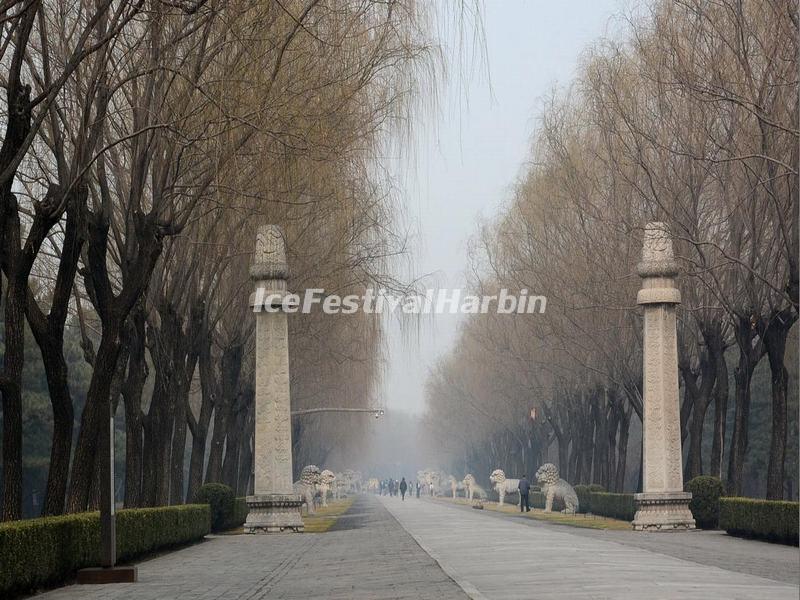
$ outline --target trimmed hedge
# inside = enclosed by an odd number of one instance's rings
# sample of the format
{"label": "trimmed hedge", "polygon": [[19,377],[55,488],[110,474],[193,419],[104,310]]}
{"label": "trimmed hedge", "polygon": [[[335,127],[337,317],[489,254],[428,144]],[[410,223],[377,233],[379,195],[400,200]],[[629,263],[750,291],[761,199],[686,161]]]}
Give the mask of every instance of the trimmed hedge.
{"label": "trimmed hedge", "polygon": [[[627,521],[632,521],[636,511],[636,506],[633,494],[599,492],[589,492],[589,510],[594,514]],[[583,506],[579,495],[579,501],[581,505],[579,508],[581,512],[588,512]]]}
{"label": "trimmed hedge", "polygon": [[578,513],[588,513],[623,520],[632,521],[636,511],[634,494],[609,493],[604,491],[603,487],[597,484],[590,485],[578,485],[574,487],[579,501]]}
{"label": "trimmed hedge", "polygon": [[[10,522],[0,524],[0,596],[4,597],[31,591],[44,586],[56,584],[70,578],[78,569],[98,565],[100,561],[100,521],[98,512],[91,512]],[[152,551],[184,544],[202,539],[210,530],[209,506],[203,505],[185,505],[142,509],[127,509],[118,511],[116,518],[117,552],[118,561],[123,562]]]}
{"label": "trimmed hedge", "polygon": [[237,497],[234,501],[233,510],[228,521],[224,524],[224,529],[232,529],[240,527],[245,523],[249,510],[245,497]]}
{"label": "trimmed hedge", "polygon": [[544,509],[546,499],[545,494],[540,491],[531,491],[529,497],[529,501],[531,509],[532,508]]}
{"label": "trimmed hedge", "polygon": [[[546,494],[540,491],[535,492],[531,491],[529,497],[530,508],[544,509],[546,504]],[[565,509],[564,503],[560,499],[554,499],[552,510],[558,512]]]}
{"label": "trimmed hedge", "polygon": [[732,498],[724,497],[719,500],[720,511],[719,516],[719,526],[730,534],[739,536],[756,538],[790,544],[798,545],[798,516],[800,509],[800,502],[772,501],[738,497]]}
{"label": "trimmed hedge", "polygon": [[215,532],[231,528],[230,525],[234,520],[235,502],[236,498],[233,489],[225,484],[217,483],[206,483],[199,488],[195,494],[194,502],[198,504],[207,504],[210,506],[211,522],[211,530]]}
{"label": "trimmed hedge", "polygon": [[589,486],[583,485],[576,485],[574,488],[579,502],[578,513],[588,513],[592,512],[591,507],[591,491],[589,490]]}
{"label": "trimmed hedge", "polygon": [[723,494],[723,484],[718,477],[700,475],[687,482],[685,487],[686,491],[692,493],[692,498],[689,507],[696,522],[697,527],[704,529],[717,529],[719,521],[720,498]]}

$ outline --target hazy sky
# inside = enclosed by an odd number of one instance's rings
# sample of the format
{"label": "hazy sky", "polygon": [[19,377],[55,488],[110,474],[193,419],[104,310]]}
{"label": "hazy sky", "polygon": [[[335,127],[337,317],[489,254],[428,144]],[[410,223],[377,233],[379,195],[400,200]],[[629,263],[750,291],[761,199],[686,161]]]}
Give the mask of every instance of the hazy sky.
{"label": "hazy sky", "polygon": [[[415,125],[413,168],[406,168],[399,176],[406,192],[406,211],[411,233],[413,269],[416,275],[433,274],[439,287],[458,288],[464,287],[468,242],[478,229],[480,218],[489,218],[510,198],[510,189],[528,155],[528,145],[544,97],[558,84],[566,84],[573,78],[582,50],[607,32],[613,16],[619,14],[624,6],[617,0],[486,0],[484,16],[485,40],[491,89],[485,78],[468,82],[468,88],[448,84],[441,95],[438,113]],[[439,316],[423,323],[416,339],[406,341],[396,323],[389,327],[389,351],[382,401],[389,407],[416,413],[425,412],[424,381],[438,358],[447,352],[456,338],[459,316]]]}

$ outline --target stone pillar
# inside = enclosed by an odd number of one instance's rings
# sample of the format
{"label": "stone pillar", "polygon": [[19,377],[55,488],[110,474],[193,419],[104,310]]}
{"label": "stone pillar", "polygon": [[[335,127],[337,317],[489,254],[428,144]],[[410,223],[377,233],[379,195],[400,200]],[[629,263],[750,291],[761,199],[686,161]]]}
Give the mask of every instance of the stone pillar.
{"label": "stone pillar", "polygon": [[680,425],[676,319],[676,305],[680,303],[680,293],[673,282],[679,270],[674,258],[671,238],[666,224],[656,222],[646,224],[642,260],[637,266],[637,271],[643,282],[636,301],[644,308],[643,363],[643,470],[643,493],[636,494],[637,511],[633,523],[634,530],[686,530],[695,528],[695,522],[688,506],[692,494],[683,491],[683,470]]}
{"label": "stone pillar", "polygon": [[272,224],[258,228],[254,262],[250,269],[250,275],[255,285],[255,293],[251,296],[250,305],[256,315],[254,468],[254,494],[247,497],[249,512],[244,528],[246,533],[273,533],[287,531],[301,532],[304,528],[301,516],[301,497],[293,493],[292,476],[292,455],[287,314],[283,311],[283,300],[286,295],[286,281],[288,270],[284,239],[280,228]]}

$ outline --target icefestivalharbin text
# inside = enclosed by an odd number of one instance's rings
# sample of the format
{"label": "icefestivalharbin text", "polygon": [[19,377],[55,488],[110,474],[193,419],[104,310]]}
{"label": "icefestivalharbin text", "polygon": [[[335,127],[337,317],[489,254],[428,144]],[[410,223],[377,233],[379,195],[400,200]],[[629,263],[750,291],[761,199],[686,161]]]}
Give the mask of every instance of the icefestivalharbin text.
{"label": "icefestivalharbin text", "polygon": [[528,290],[523,289],[513,293],[504,288],[492,295],[465,294],[462,289],[427,289],[424,294],[413,294],[399,295],[388,293],[383,289],[367,288],[363,295],[352,294],[348,295],[328,294],[322,288],[308,288],[301,294],[278,291],[259,286],[252,295],[250,304],[254,312],[265,312],[309,313],[317,307],[327,314],[353,314],[359,311],[376,314],[399,312],[407,314],[486,314],[493,312],[500,314],[543,314],[546,309],[547,300],[545,296],[529,294]]}

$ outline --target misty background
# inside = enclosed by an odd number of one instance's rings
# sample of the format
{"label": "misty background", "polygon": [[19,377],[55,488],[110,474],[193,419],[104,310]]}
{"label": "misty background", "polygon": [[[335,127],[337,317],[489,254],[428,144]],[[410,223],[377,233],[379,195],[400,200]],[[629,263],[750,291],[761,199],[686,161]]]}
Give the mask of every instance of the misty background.
{"label": "misty background", "polygon": [[[421,280],[429,287],[453,289],[466,287],[470,239],[479,231],[482,220],[491,219],[510,197],[510,189],[530,155],[529,146],[541,103],[558,86],[569,85],[579,66],[583,50],[607,34],[626,7],[620,0],[575,1],[566,5],[540,0],[487,1],[481,16],[484,38],[467,36],[460,51],[467,63],[467,72],[459,73],[458,43],[451,34],[445,57],[451,69],[442,85],[437,107],[413,126],[410,156],[398,162],[395,177],[403,194],[409,235],[410,279]],[[386,370],[378,401],[388,414],[373,424],[367,471],[415,473],[417,469],[436,465],[436,457],[429,454],[424,438],[425,382],[432,365],[453,345],[462,315],[432,315],[412,323],[389,319]]]}

